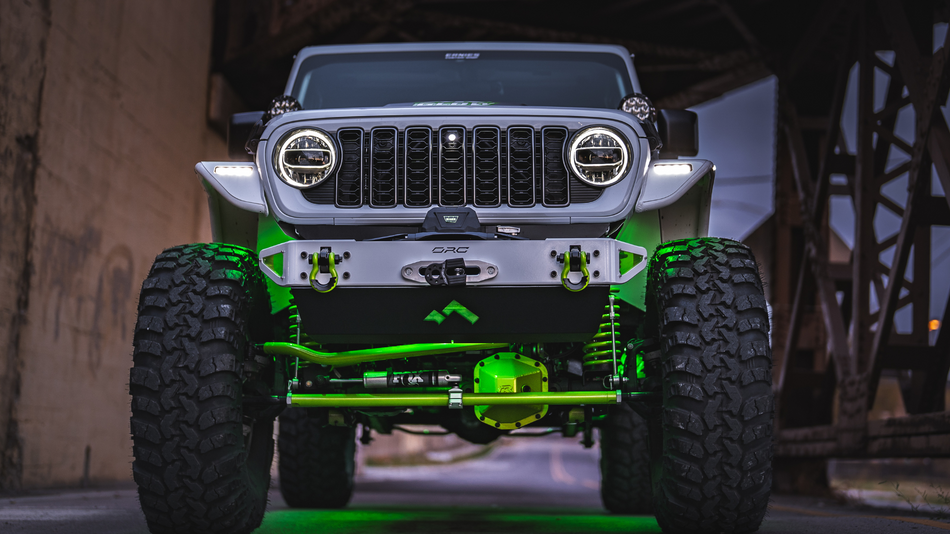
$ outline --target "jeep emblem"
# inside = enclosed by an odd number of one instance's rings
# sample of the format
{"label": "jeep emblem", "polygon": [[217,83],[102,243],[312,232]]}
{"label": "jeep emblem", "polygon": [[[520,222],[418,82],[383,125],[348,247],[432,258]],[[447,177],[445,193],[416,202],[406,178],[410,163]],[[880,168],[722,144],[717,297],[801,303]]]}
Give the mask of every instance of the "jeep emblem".
{"label": "jeep emblem", "polygon": [[453,224],[457,223],[459,219],[459,215],[443,215],[442,218],[445,223],[449,224]]}

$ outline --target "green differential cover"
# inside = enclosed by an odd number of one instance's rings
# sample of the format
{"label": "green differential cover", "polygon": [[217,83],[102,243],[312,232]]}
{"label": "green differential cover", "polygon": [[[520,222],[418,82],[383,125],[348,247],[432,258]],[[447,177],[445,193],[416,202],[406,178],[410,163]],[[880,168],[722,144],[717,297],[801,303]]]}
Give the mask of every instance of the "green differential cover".
{"label": "green differential cover", "polygon": [[[548,392],[548,374],[544,364],[516,353],[500,353],[481,361],[475,368],[474,376],[475,380],[474,393],[503,393]],[[514,429],[523,427],[542,418],[548,410],[548,405],[502,405],[500,406],[474,406],[475,413],[479,420],[490,426],[501,429]]]}

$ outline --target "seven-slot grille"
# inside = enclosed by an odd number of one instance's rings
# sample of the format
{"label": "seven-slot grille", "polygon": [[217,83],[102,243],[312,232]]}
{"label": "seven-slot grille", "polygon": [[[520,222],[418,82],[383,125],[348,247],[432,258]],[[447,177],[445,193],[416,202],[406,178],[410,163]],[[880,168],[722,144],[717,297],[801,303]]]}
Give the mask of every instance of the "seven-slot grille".
{"label": "seven-slot grille", "polygon": [[377,127],[367,132],[359,128],[344,128],[337,131],[341,161],[339,170],[325,184],[301,192],[309,201],[319,204],[334,204],[340,207],[357,207],[368,205],[373,208],[448,206],[498,207],[504,205],[524,208],[535,206],[560,207],[597,200],[604,190],[586,185],[570,175],[563,161],[564,146],[569,137],[568,129],[558,126],[536,128],[525,126],[498,127],[480,126],[470,129],[459,126],[444,126],[437,129],[420,126],[401,131],[393,127]]}

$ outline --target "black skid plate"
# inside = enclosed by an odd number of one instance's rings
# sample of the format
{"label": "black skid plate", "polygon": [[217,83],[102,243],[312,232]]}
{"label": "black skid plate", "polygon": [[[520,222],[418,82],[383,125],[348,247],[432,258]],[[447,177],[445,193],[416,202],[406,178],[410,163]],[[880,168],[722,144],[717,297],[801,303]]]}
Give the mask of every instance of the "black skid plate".
{"label": "black skid plate", "polygon": [[537,288],[436,287],[414,288],[338,288],[328,293],[318,293],[312,290],[294,290],[293,294],[302,322],[302,330],[319,342],[330,343],[535,342],[587,341],[596,333],[608,299],[609,287],[589,287],[577,294],[558,287]]}

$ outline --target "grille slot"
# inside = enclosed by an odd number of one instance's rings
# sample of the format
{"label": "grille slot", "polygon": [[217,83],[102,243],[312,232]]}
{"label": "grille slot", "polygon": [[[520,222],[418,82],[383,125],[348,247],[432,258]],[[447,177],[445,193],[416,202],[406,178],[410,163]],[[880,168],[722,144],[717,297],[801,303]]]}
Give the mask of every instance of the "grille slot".
{"label": "grille slot", "polygon": [[372,130],[371,135],[370,197],[370,204],[374,207],[392,207],[396,205],[397,193],[396,189],[397,133],[396,128],[377,128]]}
{"label": "grille slot", "polygon": [[508,129],[508,202],[509,206],[528,207],[535,205],[535,183],[534,130],[529,127],[516,127]]}
{"label": "grille slot", "polygon": [[363,142],[364,132],[360,129],[343,129],[338,132],[338,137],[341,147],[341,165],[336,177],[336,205],[343,207],[360,207],[363,202]]}
{"label": "grille slot", "polygon": [[[486,125],[467,130],[461,126],[445,126],[438,129],[422,126],[407,127],[403,132],[389,125],[366,131],[360,128],[341,128],[337,132],[341,161],[339,170],[322,185],[300,191],[304,198],[313,204],[331,204],[347,208],[368,205],[374,208],[449,206],[473,206],[478,208],[543,206],[553,208],[593,202],[603,195],[604,189],[584,184],[566,169],[563,152],[572,132],[564,126],[529,127],[525,126],[500,127]],[[450,133],[456,135],[454,140],[447,139]]]}
{"label": "grille slot", "polygon": [[567,135],[567,129],[556,127],[542,128],[541,139],[542,165],[542,205],[553,207],[562,207],[570,204],[570,198],[569,177],[563,159],[563,150]]}
{"label": "grille slot", "polygon": [[466,204],[466,187],[467,161],[465,148],[466,144],[466,130],[462,127],[444,127],[439,130],[439,194],[440,204],[444,206],[460,206]]}
{"label": "grille slot", "polygon": [[411,207],[426,207],[432,204],[432,154],[431,129],[424,127],[413,127],[405,130],[405,161],[404,165],[405,181],[404,189],[405,193],[404,205]]}
{"label": "grille slot", "polygon": [[477,207],[496,207],[501,205],[501,133],[498,127],[476,127],[473,131],[473,204]]}

